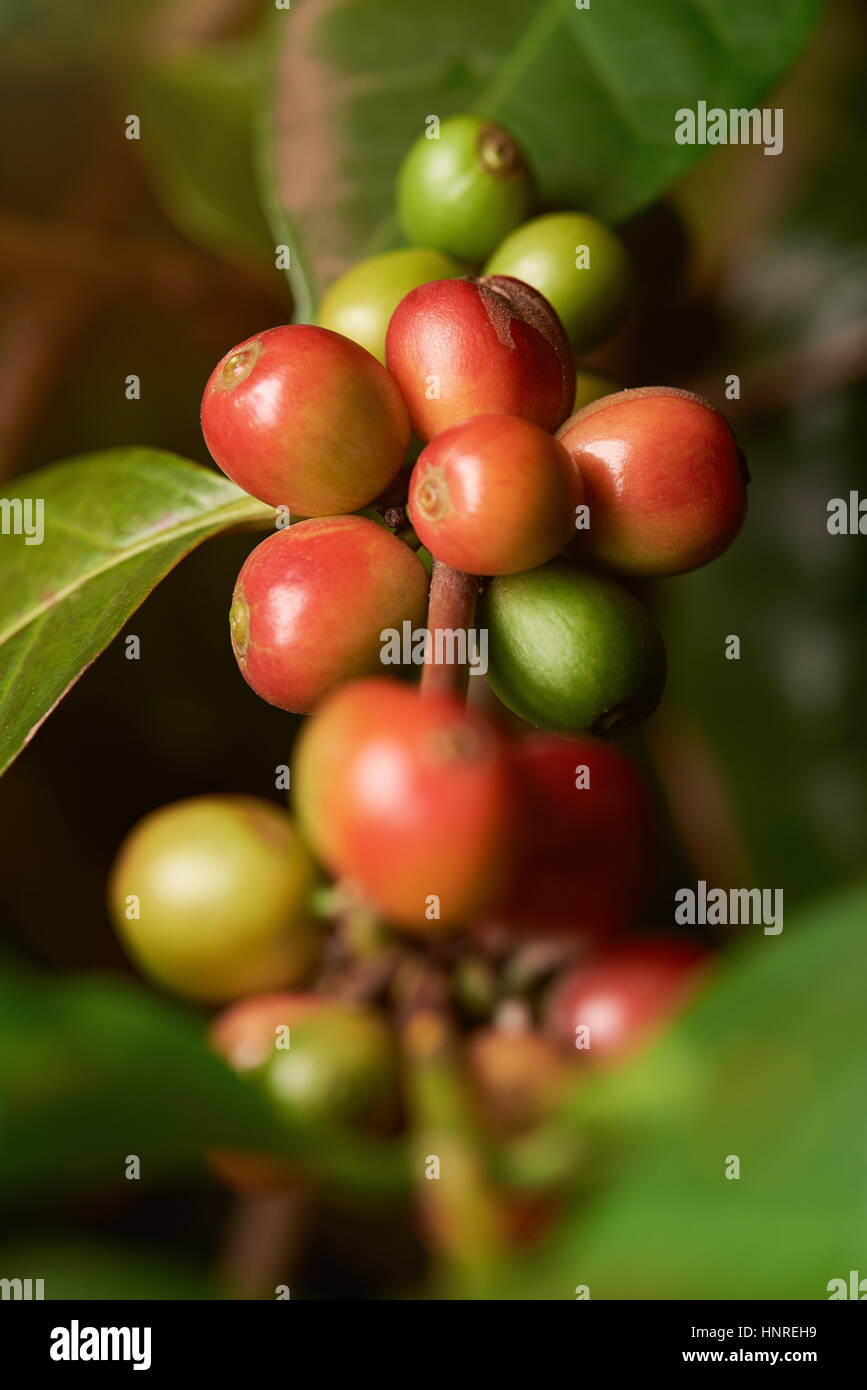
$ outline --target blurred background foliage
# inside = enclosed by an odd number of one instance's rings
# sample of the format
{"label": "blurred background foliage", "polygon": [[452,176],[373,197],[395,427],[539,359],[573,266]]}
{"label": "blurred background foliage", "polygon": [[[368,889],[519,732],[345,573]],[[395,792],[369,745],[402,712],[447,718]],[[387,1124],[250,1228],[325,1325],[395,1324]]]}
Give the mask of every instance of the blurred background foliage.
{"label": "blurred background foliage", "polygon": [[[586,362],[631,385],[666,383],[699,389],[731,417],[753,472],[750,519],[735,547],[708,569],[652,588],[672,666],[667,696],[641,742],[665,792],[671,821],[670,864],[647,926],[670,924],[673,882],[784,888],[785,933],[740,944],[718,987],[654,1051],[606,1086],[577,1094],[569,1123],[598,1133],[605,1171],[582,1176],[552,1242],[501,1272],[505,1297],[567,1297],[588,1281],[595,1297],[823,1297],[825,1283],[863,1259],[867,1141],[862,1100],[867,1046],[864,963],[867,748],[863,717],[867,564],[863,537],[827,534],[827,500],[863,486],[867,293],[864,215],[867,15],[857,0],[833,0],[804,48],[821,6],[802,0],[645,6],[618,0],[595,48],[563,45],[563,5],[543,5],[528,33],[525,5],[398,4],[294,4],[290,15],[258,0],[133,0],[95,7],[84,0],[0,0],[0,110],[8,137],[0,150],[0,468],[7,479],[55,459],[129,442],[206,460],[197,407],[210,367],[233,342],[293,314],[292,290],[275,263],[275,242],[292,244],[296,312],[308,316],[318,289],[342,264],[390,241],[390,186],[398,159],[427,114],[477,106],[512,123],[539,165],[544,195],[617,216],[639,265],[640,301],[621,333]],[[0,923],[10,956],[0,975],[0,1265],[43,1270],[55,1293],[197,1298],[209,1289],[229,1202],[198,1162],[198,1139],[268,1124],[203,1046],[201,1020],[136,985],[68,977],[74,971],[129,973],[103,911],[104,877],[121,836],[148,809],[181,796],[231,790],[269,796],[295,721],[248,695],[225,637],[229,595],[250,536],[211,540],[160,585],[0,782]],[[424,1264],[399,1191],[395,1211],[345,1195],[317,1203],[300,1293],[312,1297],[395,1295],[417,1288]],[[785,109],[785,154],[771,159],[754,147],[701,151],[674,147],[661,113],[717,95]],[[707,1180],[708,1162],[737,1151],[754,1184]],[[126,1184],[121,1164],[139,1143],[160,1181]],[[141,637],[142,660],[124,660],[123,635]],[[741,636],[741,661],[723,659],[728,634]],[[141,400],[125,399],[125,376],[141,376]],[[128,114],[141,117],[141,140],[123,138]],[[740,376],[741,400],[725,400],[726,377]]]}

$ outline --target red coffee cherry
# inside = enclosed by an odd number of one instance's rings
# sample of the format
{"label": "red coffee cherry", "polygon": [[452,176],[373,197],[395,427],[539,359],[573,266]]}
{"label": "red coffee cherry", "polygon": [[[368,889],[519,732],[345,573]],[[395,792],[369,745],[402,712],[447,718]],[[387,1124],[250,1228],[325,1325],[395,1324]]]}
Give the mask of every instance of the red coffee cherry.
{"label": "red coffee cherry", "polygon": [[426,442],[453,425],[476,415],[501,414],[521,416],[551,432],[568,416],[575,394],[575,367],[565,330],[548,302],[529,286],[506,275],[442,280],[418,287],[402,300],[391,319],[386,338],[387,367],[403,393],[415,433]]}
{"label": "red coffee cherry", "polygon": [[721,554],[737,535],[746,515],[748,474],[731,430],[723,416],[698,396],[668,387],[630,389],[592,402],[566,422],[557,434],[582,473],[590,512],[590,528],[580,536],[581,553],[620,573],[645,576],[681,573],[699,567]]}
{"label": "red coffee cherry", "polygon": [[590,737],[567,739],[538,735],[519,740],[507,750],[520,808],[520,838],[507,895],[494,911],[493,921],[530,934],[572,936],[595,940],[611,938],[633,927],[653,882],[660,837],[657,827],[658,811],[650,787],[637,765],[616,746]]}
{"label": "red coffee cherry", "polygon": [[354,511],[374,500],[397,475],[409,441],[409,422],[399,391],[379,361],[357,344],[327,329],[306,325],[275,327],[238,345],[214,368],[202,400],[202,430],[209,450],[218,466],[243,489],[268,504],[288,507],[293,514],[309,517]]}
{"label": "red coffee cherry", "polygon": [[414,628],[424,627],[429,576],[420,558],[402,541],[367,517],[343,516],[306,521],[274,533],[254,549],[239,572],[229,618],[233,648],[244,679],[265,701],[296,713],[308,713],[331,688],[348,679],[381,671],[381,632],[410,620]]}
{"label": "red coffee cherry", "polygon": [[452,698],[423,694],[385,679],[370,679],[347,685],[331,695],[303,729],[296,745],[294,785],[299,816],[314,850],[335,874],[353,880],[382,913],[404,927],[431,934],[478,914],[502,888],[502,877],[510,850],[514,809],[505,755],[494,729],[484,718]]}
{"label": "red coffee cherry", "polygon": [[410,485],[409,504],[412,521],[420,540],[435,557],[456,569],[478,575],[498,575],[527,570],[544,563],[563,548],[575,533],[575,509],[583,501],[583,488],[578,471],[565,451],[550,434],[518,416],[483,415],[451,427],[426,446],[415,465]]}
{"label": "red coffee cherry", "polygon": [[[620,1057],[644,1045],[682,1010],[703,979],[707,955],[695,944],[670,938],[634,942],[613,950],[566,975],[555,987],[547,1009],[546,1026],[549,1035],[593,1063]],[[587,1041],[576,1030],[588,1028]]]}

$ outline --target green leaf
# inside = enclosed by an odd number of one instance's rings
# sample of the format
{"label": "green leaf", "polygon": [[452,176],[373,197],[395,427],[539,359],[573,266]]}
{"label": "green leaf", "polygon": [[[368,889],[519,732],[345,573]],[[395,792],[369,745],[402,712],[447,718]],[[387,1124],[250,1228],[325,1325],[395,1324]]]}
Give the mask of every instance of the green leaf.
{"label": "green leaf", "polygon": [[0,971],[0,1201],[11,1205],[46,1193],[76,1192],[96,1187],[126,1191],[125,1156],[140,1157],[143,1181],[155,1181],[193,1166],[201,1173],[204,1150],[234,1148],[286,1155],[326,1181],[373,1198],[389,1198],[407,1187],[406,1157],[401,1143],[370,1139],[350,1131],[308,1128],[290,1122],[274,1108],[265,1089],[235,1074],[208,1046],[206,1019],[127,981],[79,976],[57,983],[31,977],[4,966]]}
{"label": "green leaf", "polygon": [[[725,966],[719,980],[667,1036],[637,1062],[575,1094],[573,1121],[608,1134],[613,1156],[608,1179],[576,1203],[537,1263],[515,1271],[508,1287],[519,1297],[571,1299],[578,1284],[590,1285],[591,1298],[824,1299],[828,1281],[861,1266],[867,1237],[867,1113],[862,1099],[867,1058],[867,1012],[864,1007],[864,979],[867,972],[866,885],[813,908],[778,937],[761,935]],[[725,1178],[725,1167],[733,1154],[740,1158],[740,1178]]]}
{"label": "green leaf", "polygon": [[151,171],[153,185],[168,216],[188,238],[217,254],[251,261],[274,270],[274,248],[259,197],[254,157],[254,128],[261,78],[261,52],[259,44],[248,41],[223,44],[146,62],[131,82],[130,109],[140,116],[142,151]]}
{"label": "green leaf", "polygon": [[[167,572],[200,541],[227,528],[253,524],[267,525],[274,511],[247,495],[220,474],[161,451],[130,447],[84,456],[25,475],[5,491],[0,577],[0,772],[4,771],[66,692]],[[15,534],[14,499],[31,501],[35,525],[40,501],[44,507],[44,540],[31,546],[25,533]]]}
{"label": "green leaf", "polygon": [[430,113],[442,118],[469,108],[503,121],[520,139],[534,164],[543,204],[580,207],[617,222],[660,195],[707,150],[704,146],[675,144],[675,112],[703,101],[726,108],[755,105],[798,54],[823,8],[823,0],[655,0],[606,0],[579,11],[572,0],[549,0],[530,6],[523,0],[502,0],[495,6],[444,0],[432,9],[426,0],[371,0],[363,6],[324,0],[306,0],[272,20],[276,88],[266,126],[266,193],[275,236],[293,249],[290,276],[299,316],[311,317],[322,288],[350,263],[393,240],[391,213],[394,179],[402,157]]}

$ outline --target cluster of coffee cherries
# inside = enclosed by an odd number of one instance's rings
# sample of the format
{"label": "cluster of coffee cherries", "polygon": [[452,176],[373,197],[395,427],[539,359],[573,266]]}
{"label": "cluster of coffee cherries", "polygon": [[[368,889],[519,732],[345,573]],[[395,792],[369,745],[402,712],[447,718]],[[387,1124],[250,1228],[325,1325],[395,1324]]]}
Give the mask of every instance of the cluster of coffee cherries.
{"label": "cluster of coffee cherries", "polygon": [[[569,1068],[621,1055],[677,1008],[701,974],[702,954],[682,939],[630,936],[646,903],[659,850],[655,798],[637,764],[605,739],[634,727],[656,708],[665,682],[665,650],[653,617],[628,585],[648,577],[684,573],[718,556],[734,538],[746,513],[746,470],[727,421],[702,398],[666,386],[623,390],[576,368],[576,357],[613,334],[630,308],[631,264],[620,238],[595,218],[572,211],[533,215],[533,177],[518,143],[498,124],[463,115],[422,136],[405,159],[397,186],[398,215],[409,247],[370,258],[341,276],[323,298],[318,324],[273,327],[243,341],[217,364],[202,398],[202,430],[215,463],[248,493],[278,509],[277,529],[252,551],[237,577],[230,613],[231,643],[245,681],[270,704],[305,716],[292,761],[293,814],[250,797],[202,797],[160,809],[135,828],[120,851],[109,885],[113,916],[134,957],[162,985],[208,1003],[233,1003],[214,1023],[214,1044],[237,1070],[251,1073],[278,1105],[306,1118],[387,1126],[399,1123],[394,1033],[387,1020],[402,962],[423,952],[448,983],[448,1001],[464,1042],[468,1082],[495,1129],[510,1131],[536,1122]],[[408,668],[389,676],[382,662],[384,633],[426,630],[430,588],[446,576],[469,581],[488,640],[488,683],[501,703],[535,729],[507,739],[497,714]],[[290,1181],[284,1163],[248,1156],[241,1178],[264,1183]],[[220,1156],[224,1173],[238,1177],[238,1155]],[[291,1047],[274,1047],[281,1026],[291,1031]]]}

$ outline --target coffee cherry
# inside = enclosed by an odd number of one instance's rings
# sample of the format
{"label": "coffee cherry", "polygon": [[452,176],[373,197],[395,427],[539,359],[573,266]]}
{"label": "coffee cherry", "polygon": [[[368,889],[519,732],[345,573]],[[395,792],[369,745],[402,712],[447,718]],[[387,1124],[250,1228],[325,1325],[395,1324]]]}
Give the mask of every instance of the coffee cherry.
{"label": "coffee cherry", "polygon": [[579,411],[557,433],[577,464],[585,481],[591,524],[579,540],[583,554],[620,573],[643,576],[676,574],[697,568],[721,554],[737,535],[747,512],[746,468],[726,419],[701,398],[684,391],[659,387],[633,389],[600,399]]}
{"label": "coffee cherry", "polygon": [[474,574],[498,575],[529,569],[546,561],[564,547],[575,533],[575,508],[584,500],[581,479],[569,457],[552,436],[526,420],[514,416],[486,415],[472,418],[441,433],[423,450],[413,470],[408,505],[416,534],[435,557],[458,570]]}
{"label": "coffee cherry", "polygon": [[428,282],[461,275],[463,267],[439,251],[415,247],[395,250],[364,260],[347,271],[328,288],[319,305],[317,320],[320,326],[337,332],[358,343],[385,365],[385,337],[389,321],[399,302],[413,289]]}
{"label": "coffee cherry", "polygon": [[331,695],[302,730],[296,748],[294,785],[300,819],[314,849],[335,874],[355,881],[374,906],[394,922],[430,934],[479,913],[500,890],[510,844],[514,809],[504,753],[493,729],[483,717],[448,697],[424,694],[384,679],[370,679],[347,685]]}
{"label": "coffee cherry", "polygon": [[657,809],[648,784],[635,763],[615,746],[592,738],[569,739],[535,735],[511,744],[508,753],[521,809],[520,840],[512,866],[509,892],[493,913],[493,921],[531,934],[572,936],[587,940],[612,938],[634,925],[652,883],[658,848]]}
{"label": "coffee cherry", "polygon": [[646,1044],[652,1036],[677,1016],[703,981],[707,955],[692,943],[673,939],[637,941],[615,949],[568,974],[553,989],[546,1015],[546,1029],[551,1037],[590,1062],[601,1062],[624,1056]]}
{"label": "coffee cherry", "polygon": [[306,899],[316,880],[314,865],[288,814],[270,803],[246,796],[206,796],[173,803],[145,817],[127,836],[112,867],[108,889],[109,907],[116,929],[136,962],[161,985],[194,999],[219,1002],[264,989],[284,987],[305,977],[319,953],[319,930],[306,913]]}
{"label": "coffee cherry", "polygon": [[665,682],[666,660],[662,639],[649,611],[622,586],[609,578],[586,572],[568,562],[559,559],[529,572],[492,579],[483,596],[481,622],[489,631],[489,681],[497,696],[515,713],[537,727],[564,734],[587,730],[607,736],[619,735],[645,719],[657,706]]}
{"label": "coffee cherry", "polygon": [[280,708],[307,714],[333,686],[356,676],[381,672],[382,631],[409,623],[424,628],[429,574],[414,552],[387,530],[362,517],[345,516],[306,521],[268,536],[248,557],[237,578],[230,615],[233,650],[246,681],[264,699]]}
{"label": "coffee cherry", "polygon": [[571,1070],[554,1042],[528,1028],[516,1031],[498,1027],[486,1027],[474,1031],[466,1041],[466,1057],[469,1076],[485,1123],[495,1134],[506,1137],[531,1129],[551,1113],[571,1074]]}
{"label": "coffee cherry", "polygon": [[[320,1007],[323,1001],[315,995],[269,994],[246,999],[219,1014],[212,1023],[210,1035],[211,1044],[236,1072],[246,1075],[258,1072],[274,1052],[278,1040],[303,1011]],[[208,1164],[225,1185],[237,1192],[275,1191],[296,1185],[300,1180],[299,1170],[287,1160],[272,1154],[241,1150],[216,1150],[207,1153]]]}
{"label": "coffee cherry", "polygon": [[261,1072],[262,1085],[281,1113],[296,1121],[310,1125],[361,1124],[382,1128],[392,1119],[395,1108],[395,1058],[390,1031],[385,1021],[368,1006],[326,998],[320,1008],[302,1010],[290,1021],[291,1047],[274,1051]]}
{"label": "coffee cherry", "polygon": [[[394,1108],[395,1074],[393,1051],[388,1029],[379,1016],[365,1008],[316,995],[273,994],[244,1000],[218,1016],[211,1027],[211,1043],[232,1067],[264,1090],[278,1114],[308,1128],[325,1124],[380,1123],[390,1118]],[[303,1177],[298,1165],[274,1155],[234,1150],[211,1152],[207,1159],[222,1180],[237,1191],[270,1190],[296,1185]]]}
{"label": "coffee cherry", "polygon": [[519,415],[552,432],[570,408],[574,395],[575,369],[565,332],[547,301],[523,283],[502,276],[477,280],[465,279],[443,280],[419,287],[404,298],[394,313],[386,335],[387,364],[405,399],[414,430],[426,442],[447,428],[479,414]]}
{"label": "coffee cherry", "polygon": [[526,217],[532,201],[532,182],[526,159],[514,139],[505,129],[472,114],[450,118],[440,125],[438,138],[418,137],[403,162],[398,177],[396,197],[400,223],[407,240],[416,245],[433,247],[475,265],[483,260],[506,234]]}
{"label": "coffee cherry", "polygon": [[605,396],[621,392],[623,389],[622,384],[603,374],[579,368],[576,373],[576,387],[573,408],[573,414],[581,410],[587,405]]}
{"label": "coffee cherry", "polygon": [[499,245],[485,266],[485,274],[513,276],[528,283],[545,296],[559,316],[576,351],[586,351],[608,337],[621,324],[629,308],[632,280],[629,258],[621,240],[610,228],[592,216],[571,212],[548,213],[518,227]]}
{"label": "coffee cherry", "polygon": [[216,367],[207,384],[202,403],[202,432],[217,465],[242,488],[268,504],[288,507],[293,514],[309,517],[354,511],[374,500],[397,475],[409,441],[409,422],[399,391],[380,363],[356,343],[326,329],[306,324],[275,327],[236,346]]}

